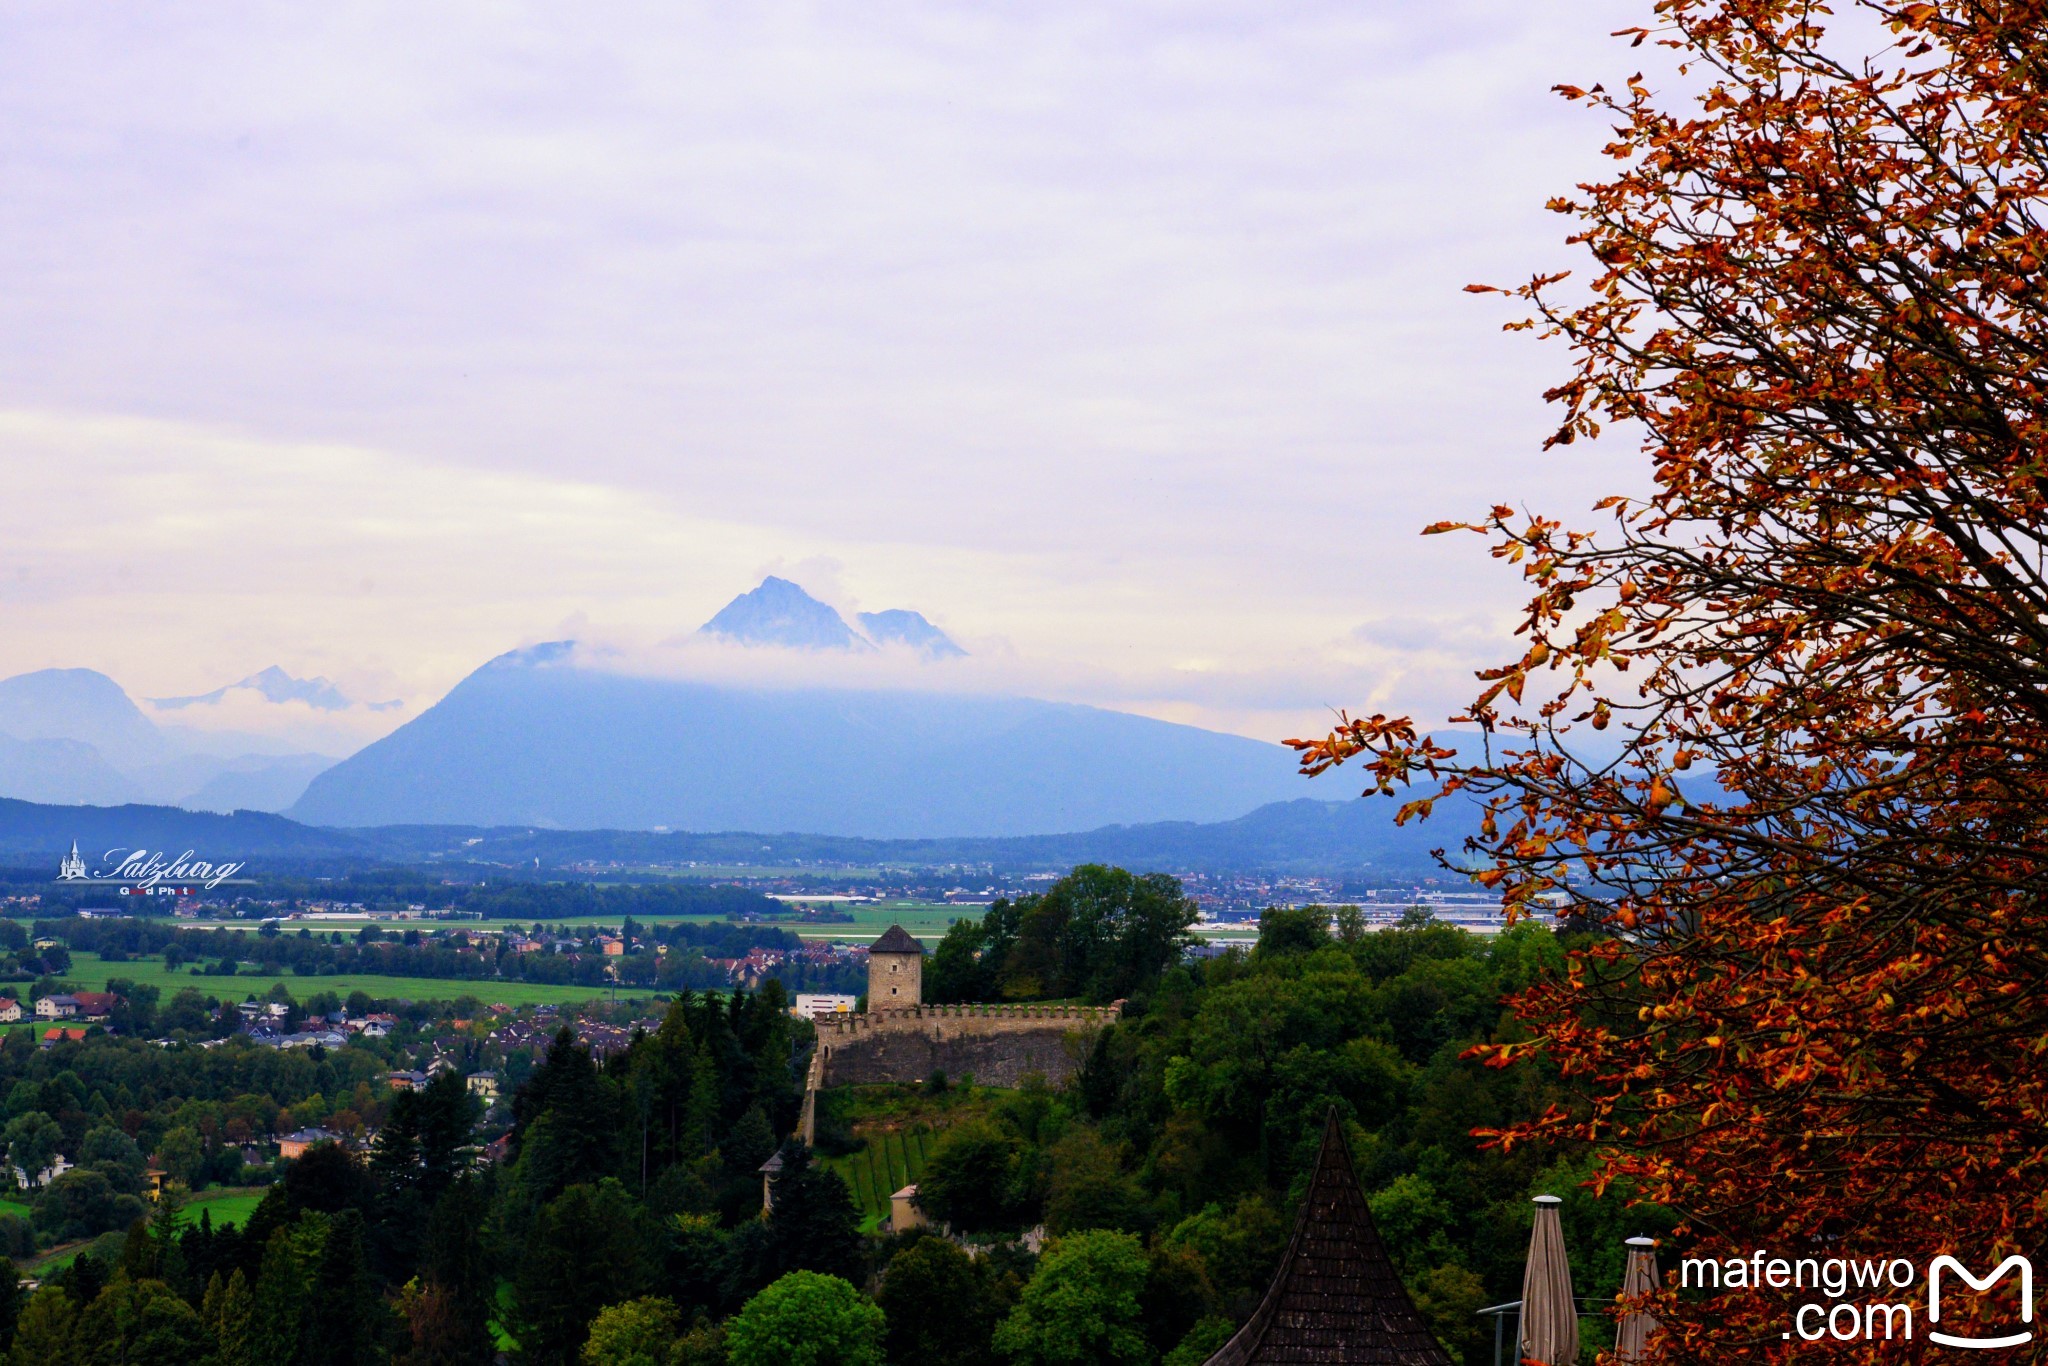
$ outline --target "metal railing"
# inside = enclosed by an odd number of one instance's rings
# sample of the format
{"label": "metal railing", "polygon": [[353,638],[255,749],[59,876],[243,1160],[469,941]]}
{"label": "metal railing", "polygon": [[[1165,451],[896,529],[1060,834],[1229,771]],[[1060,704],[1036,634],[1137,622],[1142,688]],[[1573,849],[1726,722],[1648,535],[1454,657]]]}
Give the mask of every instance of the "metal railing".
{"label": "metal railing", "polygon": [[[1492,1316],[1494,1320],[1495,1353],[1494,1360],[1495,1366],[1511,1366],[1503,1357],[1504,1345],[1511,1340],[1518,1350],[1515,1360],[1519,1360],[1520,1316],[1523,1301],[1517,1300],[1475,1310],[1476,1316]],[[1599,1317],[1600,1308],[1613,1302],[1595,1297],[1579,1296],[1573,1299],[1579,1307],[1578,1318]],[[1504,1322],[1511,1313],[1515,1321],[1513,1339],[1504,1338]]]}

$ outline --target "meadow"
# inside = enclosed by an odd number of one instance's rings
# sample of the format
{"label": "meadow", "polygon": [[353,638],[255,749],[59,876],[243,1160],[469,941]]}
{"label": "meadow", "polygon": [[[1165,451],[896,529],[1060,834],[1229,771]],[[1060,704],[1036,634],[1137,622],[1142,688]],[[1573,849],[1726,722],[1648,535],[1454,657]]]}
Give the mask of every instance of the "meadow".
{"label": "meadow", "polygon": [[616,994],[585,986],[540,984],[511,981],[405,977],[373,974],[345,974],[308,976],[238,973],[232,977],[194,974],[188,968],[168,969],[160,957],[132,957],[122,962],[107,963],[96,953],[76,952],[62,980],[81,990],[105,990],[108,982],[116,977],[159,988],[163,1002],[187,986],[224,1000],[264,996],[275,984],[283,984],[298,1001],[325,990],[344,996],[359,989],[375,999],[448,1000],[470,994],[487,1004],[502,1003],[509,1006],[580,1003],[594,999],[650,999],[654,992],[622,990]]}
{"label": "meadow", "polygon": [[[261,1202],[268,1187],[222,1187],[187,1194],[181,1214],[188,1225],[197,1224],[203,1211],[214,1228],[244,1224]],[[113,1231],[94,1238],[60,1245],[26,1261],[21,1269],[26,1273],[43,1279],[66,1268],[81,1254],[89,1251],[110,1261],[117,1259],[126,1235],[125,1231]],[[29,1206],[19,1200],[0,1200],[0,1213],[13,1213],[24,1219],[29,1218]]]}
{"label": "meadow", "polygon": [[[912,935],[933,942],[942,937],[952,922],[963,917],[978,918],[986,908],[980,905],[961,905],[912,900],[896,900],[855,904],[791,897],[781,898],[793,905],[829,906],[849,912],[851,921],[822,923],[781,920],[763,922],[788,928],[809,942],[867,944],[893,924],[900,924]],[[398,921],[352,916],[314,921],[280,920],[285,933],[296,933],[301,927],[322,935],[334,930],[349,935],[372,923],[383,929],[419,928],[423,933],[443,929],[505,930],[530,928],[531,921],[500,919],[451,921]],[[724,917],[708,915],[643,916],[645,924],[718,923]],[[186,928],[253,930],[257,922],[242,920],[202,920],[184,923]],[[550,923],[617,925],[617,917],[561,917]]]}

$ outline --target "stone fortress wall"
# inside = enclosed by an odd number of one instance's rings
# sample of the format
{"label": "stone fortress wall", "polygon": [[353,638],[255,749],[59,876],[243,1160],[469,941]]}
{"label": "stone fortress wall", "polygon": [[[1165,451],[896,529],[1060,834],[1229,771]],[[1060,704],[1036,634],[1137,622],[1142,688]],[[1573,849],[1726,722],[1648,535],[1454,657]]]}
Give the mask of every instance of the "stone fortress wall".
{"label": "stone fortress wall", "polygon": [[941,1070],[954,1081],[970,1075],[977,1084],[1014,1088],[1033,1072],[1055,1085],[1063,1084],[1076,1072],[1095,1034],[1120,1017],[1123,1001],[1100,1007],[1035,1004],[923,1005],[817,1018],[818,1043],[811,1059],[800,1129],[805,1142],[815,1142],[815,1095],[821,1089],[839,1086],[922,1082]]}

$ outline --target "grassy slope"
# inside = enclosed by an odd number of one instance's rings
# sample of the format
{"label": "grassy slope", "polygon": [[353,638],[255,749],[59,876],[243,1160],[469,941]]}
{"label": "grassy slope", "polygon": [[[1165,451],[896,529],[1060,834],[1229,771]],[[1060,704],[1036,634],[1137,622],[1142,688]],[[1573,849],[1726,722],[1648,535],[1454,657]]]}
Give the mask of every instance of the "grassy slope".
{"label": "grassy slope", "polygon": [[823,1165],[845,1179],[862,1214],[861,1231],[873,1232],[885,1224],[891,1212],[890,1196],[921,1178],[940,1133],[951,1126],[982,1115],[1002,1092],[994,1088],[957,1088],[933,1097],[912,1086],[876,1086],[844,1089],[823,1093],[820,1100],[846,1122],[861,1146],[851,1153],[823,1159]]}

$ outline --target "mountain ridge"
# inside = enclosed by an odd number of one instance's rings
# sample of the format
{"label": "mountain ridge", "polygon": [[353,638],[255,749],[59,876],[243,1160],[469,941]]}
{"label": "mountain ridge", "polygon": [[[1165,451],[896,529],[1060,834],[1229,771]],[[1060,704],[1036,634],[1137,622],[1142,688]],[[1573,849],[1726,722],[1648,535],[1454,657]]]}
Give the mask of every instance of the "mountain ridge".
{"label": "mountain ridge", "polygon": [[1015,871],[1058,871],[1082,862],[1107,862],[1151,870],[1407,875],[1437,872],[1430,850],[1441,846],[1455,851],[1470,823],[1441,818],[1419,825],[1395,826],[1392,802],[1299,798],[1265,805],[1228,821],[1113,824],[1090,830],[983,838],[903,840],[749,831],[665,832],[609,830],[551,831],[519,826],[401,825],[350,829],[315,826],[263,812],[207,813],[154,805],[68,806],[0,799],[0,858],[57,860],[76,840],[82,849],[175,847],[226,858],[341,858],[398,864],[454,860],[488,867],[539,863],[544,871],[600,860],[660,863],[778,864],[792,861],[911,866],[986,864]]}
{"label": "mountain ridge", "polygon": [[1304,795],[1292,754],[1278,745],[1075,704],[946,693],[804,687],[756,689],[615,674],[575,665],[568,642],[552,642],[489,660],[418,717],[316,777],[286,815],[321,825],[527,824],[561,828],[799,829],[872,838],[997,836],[1160,819],[1224,820],[1268,801]]}

